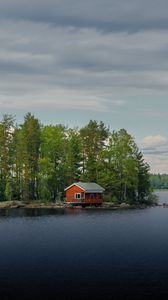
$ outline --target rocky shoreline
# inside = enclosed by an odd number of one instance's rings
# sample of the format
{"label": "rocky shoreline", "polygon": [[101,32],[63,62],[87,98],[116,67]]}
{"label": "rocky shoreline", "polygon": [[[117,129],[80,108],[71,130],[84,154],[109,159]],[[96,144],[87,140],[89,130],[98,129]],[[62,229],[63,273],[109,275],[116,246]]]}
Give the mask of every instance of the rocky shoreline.
{"label": "rocky shoreline", "polygon": [[[46,203],[41,201],[41,202],[34,201],[27,203],[28,202],[14,201],[2,201],[4,202],[0,202],[0,209],[9,209],[24,208],[28,209],[29,208],[33,209],[37,208],[56,209],[60,208],[63,209],[67,208],[78,209],[125,209],[142,208],[142,209],[147,207],[147,205],[141,204],[136,204],[132,205],[125,203],[120,204],[116,204],[108,202],[103,202],[102,205],[98,206],[91,206],[93,205],[83,207],[80,205],[73,205],[63,202],[48,202]],[[152,205],[155,206],[157,205]]]}

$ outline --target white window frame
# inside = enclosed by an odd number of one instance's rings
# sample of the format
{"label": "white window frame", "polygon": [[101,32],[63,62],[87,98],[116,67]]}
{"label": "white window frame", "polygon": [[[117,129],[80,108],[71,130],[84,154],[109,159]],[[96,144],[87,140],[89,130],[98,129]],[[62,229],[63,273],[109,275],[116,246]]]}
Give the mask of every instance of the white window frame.
{"label": "white window frame", "polygon": [[85,199],[85,195],[83,191],[82,193],[75,193],[75,199],[78,200]]}
{"label": "white window frame", "polygon": [[75,199],[77,200],[81,199],[81,193],[75,193]]}

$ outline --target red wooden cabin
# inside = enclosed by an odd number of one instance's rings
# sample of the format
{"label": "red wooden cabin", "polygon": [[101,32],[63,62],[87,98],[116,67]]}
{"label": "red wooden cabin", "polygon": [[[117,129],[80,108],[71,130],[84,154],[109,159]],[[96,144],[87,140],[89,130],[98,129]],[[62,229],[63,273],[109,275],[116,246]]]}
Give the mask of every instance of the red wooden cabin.
{"label": "red wooden cabin", "polygon": [[66,202],[69,203],[74,204],[87,205],[91,204],[98,205],[102,204],[103,200],[103,196],[104,188],[97,184],[92,182],[90,183],[81,182],[77,182],[72,184],[65,189],[66,193]]}

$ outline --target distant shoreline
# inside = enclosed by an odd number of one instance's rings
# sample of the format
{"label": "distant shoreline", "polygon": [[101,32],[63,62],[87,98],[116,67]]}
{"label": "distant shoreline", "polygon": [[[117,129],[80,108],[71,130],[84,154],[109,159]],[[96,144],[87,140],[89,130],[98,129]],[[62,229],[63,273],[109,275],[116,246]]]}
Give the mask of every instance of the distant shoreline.
{"label": "distant shoreline", "polygon": [[167,192],[168,190],[168,189],[155,189],[152,191],[157,192]]}

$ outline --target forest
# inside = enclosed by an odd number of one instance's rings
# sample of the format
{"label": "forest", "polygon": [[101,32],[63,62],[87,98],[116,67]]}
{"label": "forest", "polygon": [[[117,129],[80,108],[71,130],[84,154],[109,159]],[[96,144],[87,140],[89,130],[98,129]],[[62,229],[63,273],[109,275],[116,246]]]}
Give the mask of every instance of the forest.
{"label": "forest", "polygon": [[168,174],[150,174],[150,184],[152,189],[168,189]]}
{"label": "forest", "polygon": [[141,203],[145,202],[150,194],[150,182],[149,165],[145,162],[142,154],[139,150],[132,136],[124,129],[110,131],[102,121],[91,120],[87,125],[81,128],[68,128],[62,124],[52,125],[42,125],[38,119],[32,113],[26,113],[22,124],[17,124],[13,115],[4,115],[0,123],[0,201],[9,200],[21,200],[25,201],[41,199],[48,201],[65,200],[64,188],[74,182],[80,181],[91,182],[96,182],[105,188],[105,199],[108,201],[113,201],[133,203],[137,202]]}

